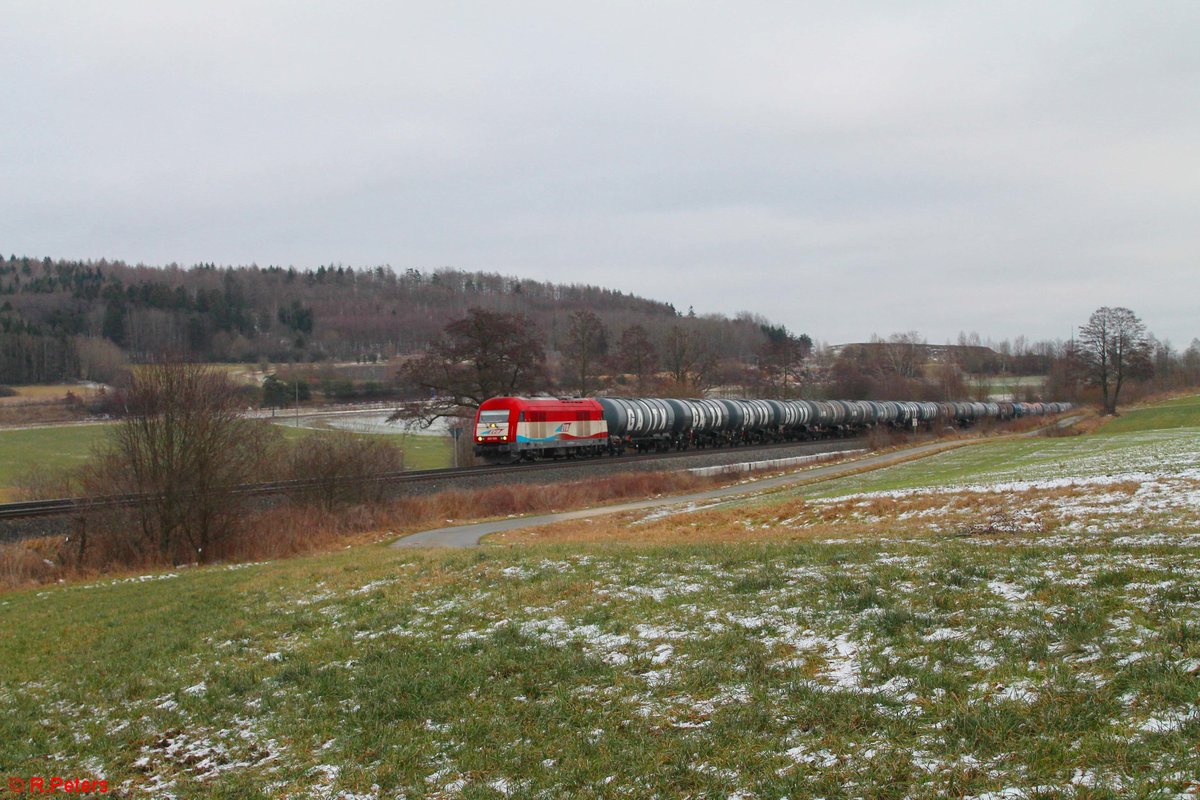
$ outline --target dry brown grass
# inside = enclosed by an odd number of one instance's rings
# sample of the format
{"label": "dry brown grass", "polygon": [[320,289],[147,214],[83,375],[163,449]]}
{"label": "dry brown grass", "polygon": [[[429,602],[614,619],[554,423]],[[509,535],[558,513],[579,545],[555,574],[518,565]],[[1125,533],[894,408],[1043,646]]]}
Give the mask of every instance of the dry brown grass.
{"label": "dry brown grass", "polygon": [[475,520],[522,514],[548,513],[588,507],[613,501],[693,491],[733,482],[729,476],[700,477],[687,472],[648,472],[644,473],[625,473],[594,480],[548,485],[522,484],[501,485],[474,491],[452,491],[421,497],[404,498],[392,504],[397,520],[397,529],[407,532]]}
{"label": "dry brown grass", "polygon": [[25,403],[23,404],[0,405],[0,427],[12,427],[45,424],[46,425],[80,421],[89,418],[85,406],[62,403]]}
{"label": "dry brown grass", "polygon": [[679,514],[643,522],[645,512],[604,516],[546,527],[509,531],[489,538],[489,542],[506,545],[537,543],[611,543],[664,544],[779,541],[834,537],[851,538],[887,536],[967,536],[1051,532],[1061,525],[1057,511],[1064,501],[1086,500],[1099,494],[1131,496],[1140,486],[1131,481],[1103,486],[1072,486],[1007,493],[973,492],[915,494],[901,497],[877,497],[811,502],[799,497],[765,507],[714,509]]}
{"label": "dry brown grass", "polygon": [[92,398],[96,393],[96,389],[89,386],[73,384],[69,385],[61,384],[57,385],[32,385],[11,387],[16,394],[5,397],[0,397],[0,406],[9,406],[43,404],[62,403],[66,402],[69,393],[79,400],[83,401]]}
{"label": "dry brown grass", "polygon": [[55,562],[48,557],[55,555],[55,539],[41,539],[15,544],[0,545],[0,587],[11,588],[32,584],[48,582],[56,579],[58,571]]}
{"label": "dry brown grass", "polygon": [[1071,415],[1082,417],[1068,427],[1060,427],[1056,424],[1048,425],[1041,429],[1040,435],[1050,438],[1068,437],[1091,434],[1101,427],[1108,418],[1099,416],[1094,410],[1085,409]]}
{"label": "dry brown grass", "polygon": [[[701,477],[685,472],[620,474],[608,478],[552,485],[502,485],[474,491],[452,491],[330,510],[319,503],[290,504],[252,514],[238,535],[216,542],[210,555],[211,561],[230,562],[279,558],[396,538],[403,534],[463,521],[580,508],[616,500],[690,491],[728,483],[730,478]],[[99,575],[173,566],[141,546],[134,516],[124,511],[89,514],[76,520],[76,532],[68,537],[49,537],[0,545],[0,590],[62,580],[89,579]]]}

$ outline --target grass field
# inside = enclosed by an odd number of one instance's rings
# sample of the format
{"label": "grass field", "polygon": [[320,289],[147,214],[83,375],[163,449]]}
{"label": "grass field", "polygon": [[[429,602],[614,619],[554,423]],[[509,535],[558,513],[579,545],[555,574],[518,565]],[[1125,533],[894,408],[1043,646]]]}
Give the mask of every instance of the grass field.
{"label": "grass field", "polygon": [[403,449],[405,456],[405,469],[417,470],[436,469],[451,466],[453,457],[453,442],[447,437],[398,434],[400,435],[387,436]]}
{"label": "grass field", "polygon": [[543,548],[423,555],[377,548],[267,565],[197,570],[5,596],[0,602],[0,761],[11,775],[64,774],[104,778],[134,796],[163,797],[744,797],[990,797],[1015,787],[1042,787],[1040,796],[1177,796],[1198,774],[1200,635],[1200,550],[1129,532],[1066,548],[1028,542],[905,542],[566,550]]}
{"label": "grass field", "polygon": [[1188,798],[1200,787],[1200,430],[1162,430],[1135,421],[1136,429],[1099,436],[989,443],[824,487],[822,498],[786,491],[696,513],[584,521],[593,539],[453,552],[400,551],[376,545],[276,563],[210,567],[0,595],[0,762],[10,775],[60,774],[103,778],[130,797],[443,798],[671,797],[802,798]]}
{"label": "grass field", "polygon": [[960,487],[965,484],[1031,482],[1065,479],[1093,479],[1131,473],[1161,475],[1183,473],[1200,466],[1200,395],[1131,411],[1104,424],[1095,435],[1046,439],[1038,438],[985,442],[888,469],[826,482],[816,489],[798,491],[810,497],[832,497],[859,493],[934,487]]}
{"label": "grass field", "polygon": [[1200,428],[1200,394],[1188,397],[1178,398],[1148,407],[1131,410],[1122,410],[1122,415],[1105,423],[1099,432],[1110,435],[1137,431],[1171,429],[1187,427]]}
{"label": "grass field", "polygon": [[[236,382],[253,385],[261,385],[261,375],[258,365],[238,362],[223,362],[221,363],[208,363],[203,365],[208,369],[224,373]],[[144,368],[144,365],[134,364],[128,368],[135,373]]]}
{"label": "grass field", "polygon": [[970,483],[1002,483],[1040,481],[1068,478],[1092,478],[1132,472],[1180,472],[1196,467],[1195,454],[1200,448],[1200,431],[1194,430],[1163,431],[1153,430],[1123,435],[1011,440],[981,443],[885,470],[827,482],[809,496],[829,496],[907,488],[957,487]]}
{"label": "grass field", "polygon": [[[0,503],[10,498],[13,487],[34,467],[49,470],[69,469],[84,464],[93,449],[104,440],[107,425],[86,425],[45,426],[18,430],[0,430]],[[449,466],[452,458],[451,442],[444,437],[422,436],[398,434],[385,437],[404,449],[406,469],[430,469]],[[278,426],[285,436],[293,439],[312,435],[312,431]]]}
{"label": "grass field", "polygon": [[[404,452],[405,470],[420,470],[444,468],[451,466],[453,457],[452,442],[448,437],[407,434],[360,434],[364,436],[380,437],[400,447]],[[299,439],[314,433],[313,429],[279,425],[280,429],[288,439]]]}
{"label": "grass field", "polygon": [[0,430],[0,502],[4,499],[7,492],[34,467],[48,470],[69,469],[84,464],[93,448],[103,441],[106,430],[105,424],[86,425],[50,426],[19,430]]}
{"label": "grass field", "polygon": [[[989,392],[996,394],[1008,393],[1019,394],[1026,389],[1039,389],[1045,384],[1045,376],[1038,375],[1030,376],[991,376],[986,378],[984,382]],[[967,382],[968,386],[973,388],[980,379],[973,377],[969,377]]]}

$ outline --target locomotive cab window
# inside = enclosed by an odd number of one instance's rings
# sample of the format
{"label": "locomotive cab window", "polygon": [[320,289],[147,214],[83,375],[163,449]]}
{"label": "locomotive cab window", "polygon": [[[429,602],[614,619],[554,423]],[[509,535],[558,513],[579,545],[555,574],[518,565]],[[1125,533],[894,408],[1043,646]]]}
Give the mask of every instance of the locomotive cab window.
{"label": "locomotive cab window", "polygon": [[507,423],[509,418],[509,412],[505,410],[499,411],[481,411],[479,415],[479,423],[485,425],[493,423]]}

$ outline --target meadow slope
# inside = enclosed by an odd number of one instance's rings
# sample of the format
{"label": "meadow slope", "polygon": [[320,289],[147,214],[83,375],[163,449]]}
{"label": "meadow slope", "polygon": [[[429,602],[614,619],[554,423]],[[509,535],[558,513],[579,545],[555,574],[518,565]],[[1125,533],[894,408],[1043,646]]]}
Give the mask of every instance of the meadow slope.
{"label": "meadow slope", "polygon": [[467,552],[405,551],[373,546],[282,562],[187,570],[0,595],[0,763],[9,775],[103,776],[126,797],[463,798],[520,797],[881,797],[885,798],[1194,797],[1200,765],[1200,532],[1196,517],[1200,430],[1186,426],[1166,434],[1141,428],[1097,436],[982,445],[822,488],[823,498],[786,491],[704,511],[577,523],[535,545],[487,546]]}

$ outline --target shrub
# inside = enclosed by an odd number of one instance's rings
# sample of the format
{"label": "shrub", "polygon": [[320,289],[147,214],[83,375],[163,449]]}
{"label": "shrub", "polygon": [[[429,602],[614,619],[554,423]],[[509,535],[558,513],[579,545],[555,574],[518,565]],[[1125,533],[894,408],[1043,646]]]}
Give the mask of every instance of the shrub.
{"label": "shrub", "polygon": [[278,433],[263,422],[242,418],[240,393],[225,373],[195,364],[155,364],[140,368],[133,376],[126,397],[127,417],[117,426],[111,443],[84,473],[83,483],[86,495],[97,496],[144,493],[150,497],[131,511],[132,521],[129,545],[138,551],[153,550],[157,557],[175,564],[185,561],[207,561],[216,542],[236,534],[244,519],[244,499],[234,491],[238,485],[258,479],[266,470]]}
{"label": "shrub", "polygon": [[329,510],[338,506],[382,501],[385,487],[380,477],[403,469],[403,455],[400,448],[385,440],[338,431],[314,434],[292,445],[287,458],[286,477],[291,480],[306,480],[313,483],[295,491],[292,496],[303,503],[315,504]]}

